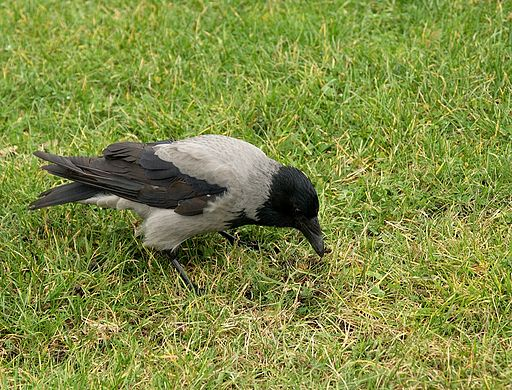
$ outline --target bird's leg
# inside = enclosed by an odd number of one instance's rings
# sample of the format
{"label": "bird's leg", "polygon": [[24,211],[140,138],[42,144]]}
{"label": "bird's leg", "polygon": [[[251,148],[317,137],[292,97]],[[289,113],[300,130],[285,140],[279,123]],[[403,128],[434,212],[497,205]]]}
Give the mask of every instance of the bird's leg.
{"label": "bird's leg", "polygon": [[225,231],[219,231],[219,234],[225,238],[229,241],[229,243],[233,245],[237,239],[235,236],[230,234]]}
{"label": "bird's leg", "polygon": [[241,240],[236,236],[226,232],[227,231],[219,231],[219,235],[220,234],[230,242],[230,244],[235,245],[233,244],[237,241],[242,245],[248,247],[248,248],[258,250],[259,248],[259,244],[255,241],[247,241]]}
{"label": "bird's leg", "polygon": [[167,252],[172,264],[179,274],[184,283],[188,286],[187,287],[194,291],[197,295],[201,295],[201,291],[197,285],[192,282],[191,281],[188,276],[186,272],[182,266],[179,262],[175,253],[171,251]]}

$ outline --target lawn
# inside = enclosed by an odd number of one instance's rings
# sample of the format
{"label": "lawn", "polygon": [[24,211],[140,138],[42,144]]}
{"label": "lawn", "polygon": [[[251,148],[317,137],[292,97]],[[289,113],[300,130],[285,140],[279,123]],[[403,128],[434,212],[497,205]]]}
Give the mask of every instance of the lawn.
{"label": "lawn", "polygon": [[[512,166],[512,1],[420,1],[148,1],[19,1],[0,3],[0,385],[4,387],[68,388],[73,387],[110,388],[508,388],[512,382]],[[122,140],[150,141],[183,138],[204,133],[231,135],[254,143],[276,160],[302,168],[315,184],[321,201],[320,218],[331,253],[320,259],[296,230],[249,227],[239,229],[241,237],[259,241],[260,251],[230,244],[216,234],[193,238],[182,245],[181,259],[188,273],[207,292],[199,297],[187,290],[165,255],[144,248],[133,232],[138,222],[133,214],[71,204],[29,213],[26,206],[44,190],[61,182],[42,171],[32,152],[41,149],[63,154],[99,154],[107,144]]]}

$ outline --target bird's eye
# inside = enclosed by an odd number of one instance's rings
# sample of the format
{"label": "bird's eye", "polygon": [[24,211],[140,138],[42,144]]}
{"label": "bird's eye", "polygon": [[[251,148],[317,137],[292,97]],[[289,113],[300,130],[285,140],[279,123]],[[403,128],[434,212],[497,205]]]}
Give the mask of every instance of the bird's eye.
{"label": "bird's eye", "polygon": [[295,214],[301,214],[302,212],[302,210],[298,208],[295,208],[294,210]]}

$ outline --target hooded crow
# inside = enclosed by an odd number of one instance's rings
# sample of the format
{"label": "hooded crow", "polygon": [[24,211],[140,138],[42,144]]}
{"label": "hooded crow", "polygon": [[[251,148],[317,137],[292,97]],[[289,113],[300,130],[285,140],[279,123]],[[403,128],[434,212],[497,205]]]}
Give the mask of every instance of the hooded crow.
{"label": "hooded crow", "polygon": [[[322,234],[318,219],[319,202],[316,191],[308,178],[297,168],[285,166],[269,158],[258,148],[244,141],[222,135],[204,135],[182,140],[147,143],[124,142],[112,144],[105,149],[102,157],[63,157],[37,150],[34,155],[51,163],[41,168],[52,174],[73,181],[44,192],[28,207],[33,210],[72,202],[76,202],[118,209],[131,209],[143,219],[141,231],[144,237],[144,245],[159,250],[175,251],[183,241],[198,234],[215,231],[222,232],[227,229],[247,225],[290,227],[300,230],[320,257],[325,252]],[[197,290],[177,260],[173,255],[173,264],[187,284]]]}

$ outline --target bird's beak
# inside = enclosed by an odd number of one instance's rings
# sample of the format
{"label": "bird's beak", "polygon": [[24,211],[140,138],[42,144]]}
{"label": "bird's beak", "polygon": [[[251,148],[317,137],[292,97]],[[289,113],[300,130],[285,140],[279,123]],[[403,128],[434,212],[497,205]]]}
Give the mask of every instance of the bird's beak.
{"label": "bird's beak", "polygon": [[325,250],[321,228],[317,217],[313,217],[315,218],[307,219],[305,218],[298,221],[297,228],[300,230],[310,243],[318,255],[321,257],[325,254]]}

